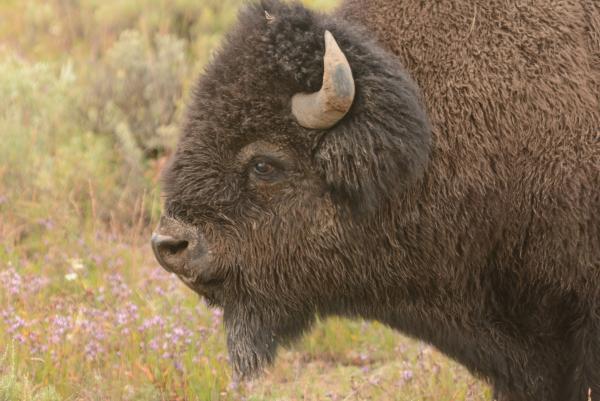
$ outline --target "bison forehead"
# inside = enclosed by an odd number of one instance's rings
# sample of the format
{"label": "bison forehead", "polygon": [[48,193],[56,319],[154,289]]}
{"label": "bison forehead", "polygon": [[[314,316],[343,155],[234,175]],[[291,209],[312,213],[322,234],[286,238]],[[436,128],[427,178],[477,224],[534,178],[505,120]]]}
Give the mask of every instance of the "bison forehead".
{"label": "bison forehead", "polygon": [[[195,88],[189,111],[192,118],[212,119],[221,127],[243,130],[251,132],[271,123],[285,127],[293,126],[290,111],[291,96],[299,92],[313,92],[319,89],[322,83],[324,46],[323,35],[326,29],[335,29],[335,22],[314,14],[299,5],[288,5],[277,2],[263,2],[262,5],[248,5],[241,11],[238,23],[227,36]],[[334,32],[338,41],[345,42],[344,33]],[[269,18],[264,17],[267,10]]]}

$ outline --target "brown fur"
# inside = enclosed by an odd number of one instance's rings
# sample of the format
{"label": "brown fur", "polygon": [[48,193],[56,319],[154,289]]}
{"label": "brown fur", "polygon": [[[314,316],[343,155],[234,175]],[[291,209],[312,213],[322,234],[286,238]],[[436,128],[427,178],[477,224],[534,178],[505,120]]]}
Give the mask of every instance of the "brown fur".
{"label": "brown fur", "polygon": [[[230,354],[237,372],[251,374],[273,358],[277,345],[292,340],[309,328],[315,314],[355,316],[379,320],[405,333],[423,339],[491,381],[500,400],[584,400],[589,388],[595,401],[600,399],[600,6],[590,0],[565,1],[441,0],[435,2],[383,0],[348,0],[333,16],[322,16],[272,1],[249,7],[196,88],[178,150],[165,176],[167,221],[197,229],[196,240],[210,250],[211,263],[183,262],[196,281],[188,285],[224,309]],[[289,112],[289,100],[294,92],[318,89],[322,64],[322,31],[331,30],[350,61],[357,83],[357,98],[349,115],[333,129],[318,133],[298,127]],[[257,178],[250,168],[254,156],[267,154],[283,165],[280,174],[268,182]],[[418,84],[422,96],[404,73],[404,67]],[[265,21],[263,10],[273,17]]]}
{"label": "brown fur", "polygon": [[[512,276],[508,292],[516,303],[525,299],[538,304],[539,316],[526,316],[526,310],[515,316],[489,316],[489,325],[502,318],[515,321],[540,320],[524,339],[523,348],[512,347],[510,357],[524,365],[534,362],[527,355],[530,350],[543,344],[536,336],[552,336],[542,330],[545,325],[551,326],[549,315],[563,312],[561,304],[571,302],[586,304],[585,321],[569,322],[560,334],[568,337],[573,325],[590,326],[585,350],[568,352],[592,360],[596,371],[573,373],[593,375],[595,394],[599,393],[600,333],[597,320],[600,264],[600,6],[589,1],[535,1],[531,2],[473,1],[402,2],[349,0],[340,12],[347,18],[363,23],[392,51],[397,54],[421,88],[433,126],[434,149],[425,182],[427,201],[419,194],[413,199],[425,207],[426,221],[435,222],[435,232],[431,237],[443,253],[436,270],[450,280],[475,274],[489,275],[490,279],[503,275]],[[549,395],[575,384],[577,380],[563,370],[545,384]],[[486,288],[470,288],[473,293],[487,294]],[[503,381],[510,383],[511,371],[507,370]],[[485,341],[487,329],[476,336]],[[537,294],[531,289],[532,283],[539,287]],[[576,399],[583,399],[583,388]]]}

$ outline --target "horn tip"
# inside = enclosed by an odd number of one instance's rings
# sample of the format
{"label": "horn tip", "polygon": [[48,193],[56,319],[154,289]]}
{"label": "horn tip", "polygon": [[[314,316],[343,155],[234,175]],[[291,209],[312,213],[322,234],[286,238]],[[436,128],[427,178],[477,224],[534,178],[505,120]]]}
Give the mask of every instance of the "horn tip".
{"label": "horn tip", "polygon": [[324,36],[326,47],[336,42],[333,36],[329,30],[325,30]]}

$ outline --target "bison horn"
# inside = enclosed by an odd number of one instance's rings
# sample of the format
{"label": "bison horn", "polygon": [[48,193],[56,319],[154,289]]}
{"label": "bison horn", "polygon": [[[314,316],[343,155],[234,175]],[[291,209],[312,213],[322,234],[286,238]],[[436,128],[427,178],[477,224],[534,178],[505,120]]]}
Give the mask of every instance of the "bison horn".
{"label": "bison horn", "polygon": [[355,84],[350,66],[344,54],[329,31],[325,31],[325,40],[324,70],[322,87],[318,92],[310,93],[297,93],[292,98],[292,112],[299,124],[305,128],[314,129],[326,129],[332,127],[346,115],[353,103],[355,92]]}

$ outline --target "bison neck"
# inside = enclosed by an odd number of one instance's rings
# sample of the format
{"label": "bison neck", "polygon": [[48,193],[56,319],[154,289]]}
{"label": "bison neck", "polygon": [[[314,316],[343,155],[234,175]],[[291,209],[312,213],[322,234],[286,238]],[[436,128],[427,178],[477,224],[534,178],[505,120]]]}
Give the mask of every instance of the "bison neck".
{"label": "bison neck", "polygon": [[[498,265],[494,250],[487,257],[477,260],[477,254],[473,253],[473,263],[463,266],[451,258],[443,260],[432,258],[421,260],[425,255],[395,255],[401,263],[389,266],[389,271],[383,272],[376,268],[376,274],[386,277],[385,281],[377,281],[378,287],[374,292],[374,283],[363,283],[371,290],[360,293],[359,298],[349,297],[334,305],[339,309],[324,312],[380,321],[405,334],[431,344],[466,367],[475,375],[490,378],[497,388],[518,388],[535,390],[530,383],[543,382],[545,387],[541,394],[558,392],[568,374],[570,360],[556,355],[564,355],[563,350],[571,345],[570,330],[578,324],[572,312],[578,308],[578,298],[567,290],[562,294],[546,284],[527,285],[518,272]],[[409,275],[408,270],[419,270],[421,274]],[[410,266],[405,265],[409,259],[414,263]]]}

